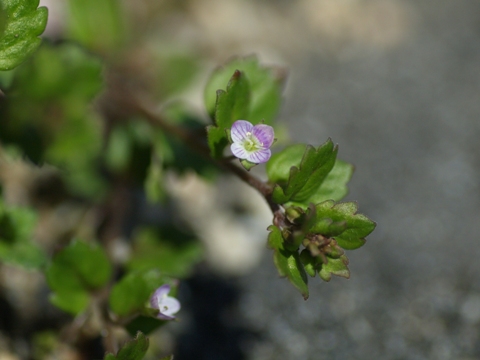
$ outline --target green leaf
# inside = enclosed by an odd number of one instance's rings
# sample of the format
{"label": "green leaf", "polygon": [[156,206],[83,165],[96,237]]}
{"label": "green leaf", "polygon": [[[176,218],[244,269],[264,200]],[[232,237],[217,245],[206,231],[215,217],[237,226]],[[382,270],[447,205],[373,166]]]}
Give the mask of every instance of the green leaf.
{"label": "green leaf", "polygon": [[338,149],[330,139],[316,150],[313,146],[307,145],[299,166],[293,163],[297,158],[298,149],[296,147],[291,150],[288,148],[283,151],[281,155],[274,159],[274,163],[267,168],[267,174],[272,174],[272,178],[277,179],[280,175],[279,171],[273,169],[280,159],[282,171],[285,167],[285,162],[290,164],[288,180],[286,184],[279,184],[275,185],[272,195],[272,200],[279,204],[284,204],[290,201],[298,203],[309,203],[309,199],[317,190],[334,166]]}
{"label": "green leaf", "polygon": [[222,156],[223,150],[228,143],[226,130],[230,128],[236,120],[245,119],[248,114],[248,108],[250,100],[250,88],[248,80],[242,72],[236,70],[228,83],[226,91],[222,90],[217,90],[217,96],[215,108],[215,114],[214,118],[216,127],[209,126],[207,129],[208,138],[208,142],[212,155],[217,158]]}
{"label": "green leaf", "polygon": [[281,151],[272,155],[268,162],[266,164],[266,170],[268,178],[271,183],[279,183],[283,184],[287,183],[290,174],[290,170],[292,166],[299,166],[306,149],[307,145],[303,144],[294,144],[296,145],[291,145],[285,148]]}
{"label": "green leaf", "polygon": [[105,285],[110,278],[112,269],[108,259],[102,248],[95,244],[88,244],[84,242],[75,240],[55,255],[52,262],[47,269],[46,273],[47,281],[54,293],[50,300],[57,306],[66,311],[77,314],[83,311],[88,304],[89,296],[89,292]]}
{"label": "green leaf", "polygon": [[[347,184],[350,180],[353,174],[354,168],[351,164],[337,159],[333,168],[315,192],[306,200],[310,203],[317,204],[326,200],[330,200],[339,201],[345,197],[348,193],[348,189]],[[307,205],[305,201],[303,202],[297,204],[299,205]]]}
{"label": "green leaf", "polygon": [[248,109],[250,101],[250,87],[249,82],[244,73],[236,69],[227,85],[226,91],[222,90],[217,90],[217,95],[214,120],[217,126],[224,129],[229,129],[236,120],[243,119],[248,115]]}
{"label": "green leaf", "polygon": [[142,332],[138,332],[135,339],[131,340],[124,344],[115,357],[113,354],[106,354],[104,360],[142,360],[147,352],[149,345],[149,340]]}
{"label": "green leaf", "polygon": [[[375,228],[376,224],[365,216],[361,214],[357,214],[357,204],[353,202],[340,203],[336,204],[333,200],[329,200],[316,205],[316,215],[317,223],[309,231],[313,233],[320,233],[325,230],[317,224],[325,224],[325,219],[330,219],[333,223],[335,233],[334,237],[340,247],[347,250],[352,250],[360,247],[366,242],[365,237],[371,233]],[[339,230],[345,226],[345,229],[338,234]]]}
{"label": "green leaf", "polygon": [[232,73],[237,69],[244,73],[249,80],[251,93],[251,99],[247,114],[246,116],[234,120],[244,119],[256,124],[263,120],[267,124],[271,125],[278,112],[281,102],[281,95],[283,86],[286,76],[284,71],[278,68],[260,66],[258,59],[254,56],[250,57],[235,59],[224,66],[217,69],[213,72],[206,86],[204,96],[204,100],[207,111],[213,117],[215,112],[216,96],[216,91],[224,88]]}
{"label": "green leaf", "polygon": [[47,8],[43,7],[38,8],[39,0],[2,0],[0,4],[3,8],[4,28],[0,38],[0,70],[9,70],[17,66],[33,53],[41,43],[41,39],[39,37],[45,29],[47,21],[48,13]]}
{"label": "green leaf", "polygon": [[152,293],[160,286],[165,283],[165,277],[161,275],[159,271],[155,269],[151,270],[133,271],[122,278],[113,288],[110,295],[109,302],[110,307],[118,316],[124,316],[139,312],[144,308]]}
{"label": "green leaf", "polygon": [[321,269],[319,271],[319,276],[325,281],[330,281],[332,275],[343,277],[348,279],[350,276],[350,272],[348,268],[349,260],[344,254],[340,258],[334,259],[328,257],[328,262],[321,265]]}
{"label": "green leaf", "polygon": [[[289,204],[305,207],[310,203],[316,204],[326,200],[330,200],[340,201],[348,192],[347,183],[351,178],[354,168],[352,165],[337,159],[332,169],[324,179],[312,193],[309,197],[300,201],[290,201]],[[270,182],[274,183],[278,183],[282,185],[287,183],[290,175],[290,170],[293,165],[298,167],[301,162],[307,146],[303,144],[297,144],[287,147],[282,151],[273,155],[266,165],[266,169]]]}
{"label": "green leaf", "polygon": [[308,279],[303,264],[301,263],[299,255],[297,251],[289,251],[283,247],[283,238],[280,229],[272,224],[268,229],[270,233],[268,237],[268,244],[274,251],[274,262],[280,276],[285,277],[298,289],[303,296],[305,300],[309,298],[308,283]]}

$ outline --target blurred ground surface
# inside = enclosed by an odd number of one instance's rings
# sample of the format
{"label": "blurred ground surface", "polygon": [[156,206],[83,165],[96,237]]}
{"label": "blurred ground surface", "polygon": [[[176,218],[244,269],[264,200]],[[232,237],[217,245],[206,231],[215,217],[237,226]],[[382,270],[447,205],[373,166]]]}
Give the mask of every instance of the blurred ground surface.
{"label": "blurred ground surface", "polygon": [[320,22],[329,6],[332,16],[337,14],[343,27],[326,34],[319,24],[317,41],[311,51],[305,50],[294,62],[281,118],[291,129],[295,140],[318,144],[330,136],[340,147],[339,157],[355,164],[356,172],[350,185],[348,200],[358,200],[361,210],[379,224],[363,249],[350,253],[352,276],[350,280],[334,279],[329,284],[313,278],[310,299],[306,302],[283,280],[277,279],[268,254],[259,269],[243,279],[242,311],[252,326],[264,333],[264,339],[248,347],[249,359],[463,359],[480,359],[480,249],[479,245],[480,115],[480,3],[473,1],[366,1],[305,1],[303,5],[316,3]]}

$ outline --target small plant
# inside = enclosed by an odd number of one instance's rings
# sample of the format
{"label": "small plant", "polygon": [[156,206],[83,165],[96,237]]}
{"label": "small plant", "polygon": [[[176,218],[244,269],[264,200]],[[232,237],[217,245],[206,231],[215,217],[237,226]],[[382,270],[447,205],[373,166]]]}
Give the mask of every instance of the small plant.
{"label": "small plant", "polygon": [[[0,142],[0,180],[6,195],[10,188],[6,175],[15,167],[20,167],[33,177],[34,190],[29,200],[22,203],[0,198],[0,258],[2,262],[42,272],[51,291],[50,300],[55,306],[77,318],[89,319],[95,314],[99,325],[87,334],[80,326],[69,341],[72,346],[79,346],[80,333],[88,337],[102,336],[107,359],[143,359],[150,343],[144,335],[182,315],[177,294],[179,282],[194,271],[194,266],[201,258],[201,249],[195,235],[168,222],[149,225],[134,222],[128,232],[128,257],[117,255],[118,240],[125,237],[124,227],[132,215],[132,189],[140,189],[149,202],[160,204],[169,197],[164,174],[192,171],[203,178],[213,180],[223,172],[233,174],[258,191],[272,210],[272,222],[265,234],[278,273],[289,280],[306,300],[309,296],[308,277],[318,276],[328,282],[333,275],[349,278],[347,251],[361,247],[376,224],[357,211],[357,203],[339,202],[347,193],[347,184],[353,174],[353,166],[337,158],[338,147],[329,139],[322,144],[295,144],[281,147],[274,141],[280,132],[275,120],[280,106],[285,73],[277,68],[261,65],[256,57],[235,58],[212,73],[206,85],[204,96],[205,113],[192,113],[184,103],[166,102],[159,112],[157,92],[138,83],[136,71],[124,71],[137,39],[126,35],[128,27],[118,1],[68,0],[69,19],[68,38],[55,44],[39,40],[47,21],[47,9],[38,6],[38,0],[0,0]],[[52,235],[50,244],[40,243],[36,231],[46,210],[59,212],[63,231]],[[181,78],[183,71],[175,70],[149,87],[170,89],[187,80]],[[123,327],[135,338],[121,347],[113,329]],[[253,167],[264,164],[268,180],[264,181],[249,172]]]}

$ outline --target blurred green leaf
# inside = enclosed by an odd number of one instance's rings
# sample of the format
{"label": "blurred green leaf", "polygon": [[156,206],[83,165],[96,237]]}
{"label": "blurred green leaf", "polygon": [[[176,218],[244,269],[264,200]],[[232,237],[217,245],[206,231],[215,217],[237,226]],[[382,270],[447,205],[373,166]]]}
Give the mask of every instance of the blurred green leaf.
{"label": "blurred green leaf", "polygon": [[144,229],[135,237],[132,258],[128,264],[128,268],[132,270],[141,270],[156,269],[169,276],[180,278],[185,278],[191,273],[193,266],[201,260],[202,252],[201,245],[196,241],[183,241],[179,244],[175,244],[171,242],[162,241],[161,235],[157,233],[154,229]]}
{"label": "blurred green leaf", "polygon": [[77,41],[88,48],[103,55],[108,54],[117,49],[124,43],[126,34],[124,16],[121,2],[116,0],[67,0],[68,19],[67,24],[68,25],[67,32],[73,40]]}
{"label": "blurred green leaf", "polygon": [[165,199],[166,195],[163,180],[164,177],[163,164],[160,159],[156,156],[152,154],[152,159],[150,163],[144,185],[145,193],[147,198],[150,202],[155,203],[159,202]]}
{"label": "blurred green leaf", "polygon": [[[270,159],[266,168],[269,179],[282,180],[279,184],[275,185],[272,195],[272,199],[279,204],[284,204],[290,201],[297,203],[308,204],[310,198],[316,191],[323,182],[335,164],[338,149],[330,139],[316,150],[313,146],[307,145],[300,163],[298,163],[299,146],[289,147]],[[288,180],[285,184],[285,170],[289,166]]]}
{"label": "blurred green leaf", "polygon": [[113,354],[106,354],[104,360],[142,360],[147,352],[149,345],[149,340],[142,332],[138,332],[135,339],[131,340],[124,344],[115,357]]}
{"label": "blurred green leaf", "polygon": [[88,244],[81,241],[75,240],[55,255],[46,272],[47,281],[53,292],[51,300],[55,305],[66,311],[76,314],[84,310],[88,303],[89,295],[89,291],[99,288],[105,285],[110,278],[112,269],[109,260],[101,247],[95,244]]}
{"label": "blurred green leaf", "polygon": [[47,162],[64,170],[63,177],[70,192],[76,195],[86,196],[98,200],[105,191],[105,181],[99,173],[98,168],[99,155],[102,148],[102,121],[91,106],[92,99],[102,89],[102,65],[98,59],[88,54],[77,46],[71,44],[53,45],[44,43],[33,57],[17,68],[9,92],[16,95],[4,98],[4,106],[0,110],[0,117],[7,119],[0,123],[0,139],[6,143],[14,144],[20,147],[28,158],[37,163]]}
{"label": "blurred green leaf", "polygon": [[216,69],[211,76],[206,86],[204,94],[204,102],[207,110],[213,119],[215,113],[216,97],[216,93],[218,89],[224,89],[231,76],[235,70],[239,70],[245,74],[250,84],[251,99],[246,117],[238,118],[234,120],[244,119],[256,124],[263,120],[267,124],[271,125],[279,110],[283,85],[286,77],[284,71],[277,68],[261,66],[255,56],[232,60],[224,66]]}
{"label": "blurred green leaf", "polygon": [[0,5],[3,9],[0,24],[3,23],[3,30],[0,34],[0,70],[9,70],[17,66],[33,53],[41,43],[41,39],[39,37],[45,29],[48,16],[48,11],[46,7],[42,7],[38,8],[39,0],[1,0]]}
{"label": "blurred green leaf", "polygon": [[133,141],[132,136],[127,126],[115,126],[112,130],[108,139],[107,147],[105,153],[105,161],[108,167],[112,170],[117,172],[122,171],[126,169],[131,159],[131,154],[133,147]]}
{"label": "blurred green leaf", "polygon": [[140,184],[144,184],[147,178],[152,156],[152,143],[154,136],[154,131],[149,124],[143,121],[138,121],[138,118],[133,120],[116,126],[110,133],[105,154],[105,161],[108,167],[112,172],[126,176]]}
{"label": "blurred green leaf", "polygon": [[270,233],[268,237],[268,246],[274,250],[274,262],[280,276],[285,277],[298,289],[303,296],[305,300],[309,298],[308,283],[308,279],[303,265],[297,251],[288,251],[283,245],[284,241],[280,229],[272,224],[268,229]]}
{"label": "blurred green leaf", "polygon": [[166,44],[162,42],[162,47],[159,47],[157,41],[154,42],[154,51],[156,56],[154,59],[155,65],[158,72],[157,83],[159,90],[158,98],[165,98],[169,96],[176,95],[190,85],[194,79],[200,68],[198,53],[190,53],[190,51],[182,51],[175,48],[178,47],[178,43],[170,47]]}
{"label": "blurred green leaf", "polygon": [[[213,163],[197,152],[190,149],[177,139],[156,129],[152,133],[154,144],[154,150],[156,155],[161,157],[166,169],[171,169],[177,173],[188,173],[194,171],[205,179],[210,180],[215,178],[219,170]],[[170,121],[184,128],[192,134],[196,134],[200,137],[205,136],[205,125],[203,121],[199,119],[195,112],[182,102],[175,102],[169,104],[164,110],[165,117]]]}
{"label": "blurred green leaf", "polygon": [[87,307],[89,303],[90,298],[88,292],[83,289],[71,289],[68,291],[61,291],[51,294],[50,298],[50,302],[57,307],[62,310],[71,314],[76,315],[84,311]]}
{"label": "blurred green leaf", "polygon": [[45,265],[47,260],[46,255],[40,247],[32,241],[32,234],[37,222],[37,218],[36,214],[33,210],[26,208],[6,207],[0,200],[0,260],[6,262],[14,264],[29,269],[38,269]]}
{"label": "blurred green leaf", "polygon": [[[334,226],[340,226],[337,230],[342,232],[334,237],[340,247],[347,250],[352,250],[361,247],[365,242],[365,237],[371,233],[375,229],[376,224],[365,216],[361,214],[357,214],[357,204],[352,202],[340,203],[335,204],[331,199],[315,206],[316,212],[316,224],[309,229],[309,232],[316,233],[321,233],[325,231],[324,224],[324,220],[328,219],[332,221]],[[342,226],[346,228],[341,231]]]}
{"label": "blurred green leaf", "polygon": [[330,281],[332,275],[343,277],[348,279],[350,276],[350,272],[348,268],[349,263],[348,258],[344,255],[340,256],[342,257],[336,259],[332,258],[328,258],[328,262],[321,265],[319,272],[319,276],[325,281]]}
{"label": "blurred green leaf", "polygon": [[236,69],[228,83],[226,91],[222,90],[217,90],[217,94],[214,118],[216,127],[212,126],[207,127],[208,143],[213,157],[220,158],[226,145],[228,144],[227,136],[225,131],[230,128],[235,121],[241,119],[246,119],[248,115],[248,109],[250,101],[250,87],[247,77],[241,72]]}
{"label": "blurred green leaf", "polygon": [[167,279],[156,269],[145,269],[147,270],[134,271],[129,273],[118,282],[115,285],[112,289],[109,300],[110,307],[118,316],[126,316],[143,310],[154,290],[165,283]]}

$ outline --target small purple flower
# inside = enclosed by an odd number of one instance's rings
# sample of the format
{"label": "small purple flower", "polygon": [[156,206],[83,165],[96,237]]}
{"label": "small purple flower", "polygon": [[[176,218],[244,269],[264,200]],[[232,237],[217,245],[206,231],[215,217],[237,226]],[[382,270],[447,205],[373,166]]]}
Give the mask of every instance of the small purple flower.
{"label": "small purple flower", "polygon": [[172,297],[167,296],[171,289],[170,285],[166,284],[159,287],[154,293],[150,299],[150,303],[152,308],[160,310],[158,316],[156,317],[162,320],[171,320],[176,319],[174,315],[179,311],[181,307],[180,302],[176,299]]}
{"label": "small purple flower", "polygon": [[263,124],[253,125],[249,122],[245,120],[238,120],[233,123],[231,130],[231,138],[233,142],[231,148],[233,155],[240,159],[245,159],[253,163],[263,163],[268,161],[271,156],[271,152],[270,148],[274,141],[274,131],[271,126]]}

